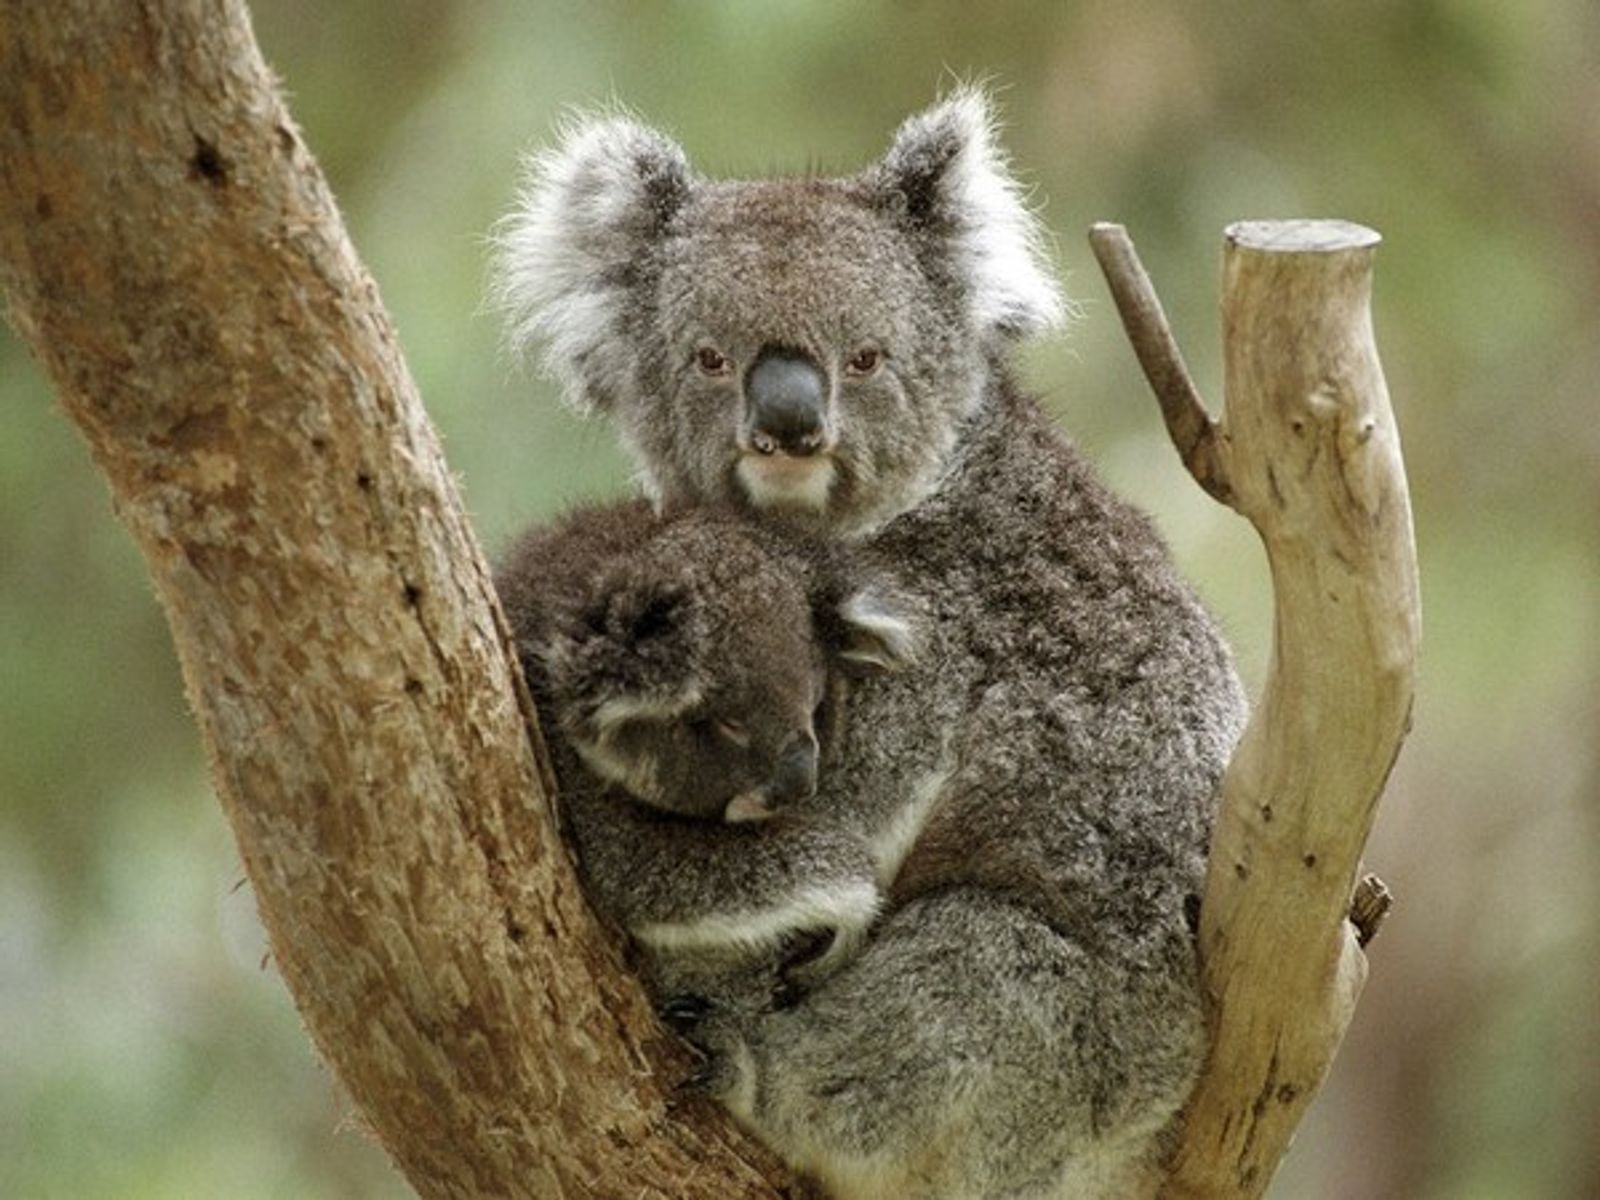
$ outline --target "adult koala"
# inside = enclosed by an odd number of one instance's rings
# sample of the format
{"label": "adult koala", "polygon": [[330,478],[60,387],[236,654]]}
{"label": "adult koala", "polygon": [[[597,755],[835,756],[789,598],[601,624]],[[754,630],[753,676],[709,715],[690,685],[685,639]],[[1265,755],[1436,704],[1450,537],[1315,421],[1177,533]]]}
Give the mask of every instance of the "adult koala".
{"label": "adult koala", "polygon": [[1245,707],[1226,649],[1146,520],[1110,494],[1006,371],[1010,343],[1056,322],[1062,309],[1032,220],[997,148],[984,95],[965,89],[902,126],[882,161],[850,177],[715,182],[696,175],[671,140],[622,117],[579,122],[557,149],[535,159],[522,201],[500,230],[500,295],[516,343],[538,342],[573,405],[612,417],[658,506],[722,502],[844,540],[926,607],[927,646],[907,671],[865,682],[854,695],[838,762],[821,778],[815,817],[860,834],[895,902],[858,957],[789,1006],[704,1022],[724,1103],[790,1162],[842,1197],[1123,1197],[1136,1190],[1199,1069],[1204,1031],[1188,905],[1199,889],[1215,793]]}

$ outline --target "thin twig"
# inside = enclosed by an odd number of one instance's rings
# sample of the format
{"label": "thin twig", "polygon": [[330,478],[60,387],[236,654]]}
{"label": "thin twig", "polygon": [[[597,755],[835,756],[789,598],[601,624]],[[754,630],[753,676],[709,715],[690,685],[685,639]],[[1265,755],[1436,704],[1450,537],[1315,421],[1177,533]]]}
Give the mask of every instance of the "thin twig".
{"label": "thin twig", "polygon": [[1090,228],[1089,241],[1109,286],[1118,311],[1137,358],[1158,400],[1168,432],[1187,469],[1200,485],[1217,500],[1232,507],[1233,490],[1219,452],[1217,429],[1186,367],[1156,294],[1123,225],[1099,222]]}

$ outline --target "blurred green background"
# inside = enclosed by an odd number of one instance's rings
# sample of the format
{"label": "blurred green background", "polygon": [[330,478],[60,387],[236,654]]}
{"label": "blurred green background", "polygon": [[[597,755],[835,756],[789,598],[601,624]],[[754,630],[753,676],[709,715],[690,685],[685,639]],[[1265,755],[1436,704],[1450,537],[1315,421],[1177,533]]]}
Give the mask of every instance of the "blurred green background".
{"label": "blurred green background", "polygon": [[[580,425],[498,355],[495,322],[480,311],[486,231],[511,198],[518,152],[546,138],[566,108],[618,98],[673,132],[712,174],[855,168],[880,151],[894,125],[958,77],[992,79],[1008,114],[1008,141],[1056,237],[1059,266],[1086,315],[1070,335],[1029,349],[1025,373],[1121,490],[1155,513],[1184,565],[1225,621],[1251,684],[1259,681],[1269,641],[1269,583],[1253,534],[1188,481],[1170,448],[1082,240],[1091,220],[1118,219],[1131,227],[1203,386],[1218,392],[1217,268],[1222,226],[1247,216],[1340,215],[1380,229],[1375,325],[1405,439],[1424,580],[1427,637],[1416,719],[1368,855],[1398,894],[1352,1034],[1273,1191],[1276,1197],[1600,1197],[1600,22],[1595,0],[1254,3],[509,4],[475,0],[257,0],[257,32],[380,284],[486,543],[562,503],[627,487],[627,470],[604,427]],[[19,344],[0,332],[0,1197],[392,1197],[407,1194],[315,1058],[270,964],[228,830],[210,792],[161,613],[86,454]]]}

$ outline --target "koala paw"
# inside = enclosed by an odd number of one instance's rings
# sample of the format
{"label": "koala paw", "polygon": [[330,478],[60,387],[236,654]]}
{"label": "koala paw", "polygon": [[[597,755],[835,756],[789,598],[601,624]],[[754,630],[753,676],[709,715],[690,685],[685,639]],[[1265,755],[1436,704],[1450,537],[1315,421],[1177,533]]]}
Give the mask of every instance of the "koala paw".
{"label": "koala paw", "polygon": [[772,993],[770,1002],[772,1009],[780,1011],[792,1007],[813,987],[832,972],[839,937],[834,930],[824,929],[811,932],[782,960]]}
{"label": "koala paw", "polygon": [[701,1064],[678,1082],[677,1091],[684,1093],[719,1098],[734,1088],[737,1074],[731,1062],[722,1056],[706,1055]]}
{"label": "koala paw", "polygon": [[815,930],[799,942],[784,958],[781,965],[779,982],[773,995],[773,1006],[778,1009],[790,1008],[807,992],[838,971],[853,959],[865,940],[865,929],[842,925],[837,927]]}
{"label": "koala paw", "polygon": [[691,1018],[688,1026],[679,1030],[680,1034],[701,1056],[701,1064],[678,1083],[678,1092],[710,1096],[736,1112],[740,1112],[740,1099],[752,1090],[749,1050],[738,1021],[730,1014],[712,1007]]}

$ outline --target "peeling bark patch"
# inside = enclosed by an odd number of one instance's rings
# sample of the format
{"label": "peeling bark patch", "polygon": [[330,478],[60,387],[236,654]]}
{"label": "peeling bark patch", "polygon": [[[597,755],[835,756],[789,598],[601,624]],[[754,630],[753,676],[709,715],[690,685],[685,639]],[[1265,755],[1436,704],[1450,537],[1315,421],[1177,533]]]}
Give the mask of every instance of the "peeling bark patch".
{"label": "peeling bark patch", "polygon": [[54,215],[54,205],[49,195],[42,193],[35,200],[35,216],[42,221],[49,221]]}
{"label": "peeling bark patch", "polygon": [[195,177],[203,179],[215,187],[225,187],[230,181],[231,165],[220,152],[215,144],[197,134],[195,138],[195,151],[190,160],[190,166]]}
{"label": "peeling bark patch", "polygon": [[371,474],[364,472],[359,472],[355,477],[357,487],[363,491],[369,491],[373,488],[374,480]]}
{"label": "peeling bark patch", "polygon": [[1317,866],[1318,859],[1317,855],[1313,853],[1306,853],[1302,859],[1303,865],[1308,869],[1313,869]]}
{"label": "peeling bark patch", "polygon": [[405,584],[403,593],[406,602],[409,606],[414,608],[419,606],[422,594],[421,589],[416,585],[409,582]]}
{"label": "peeling bark patch", "polygon": [[420,680],[415,677],[407,676],[404,686],[407,693],[414,696],[422,694],[424,690],[424,686]]}

